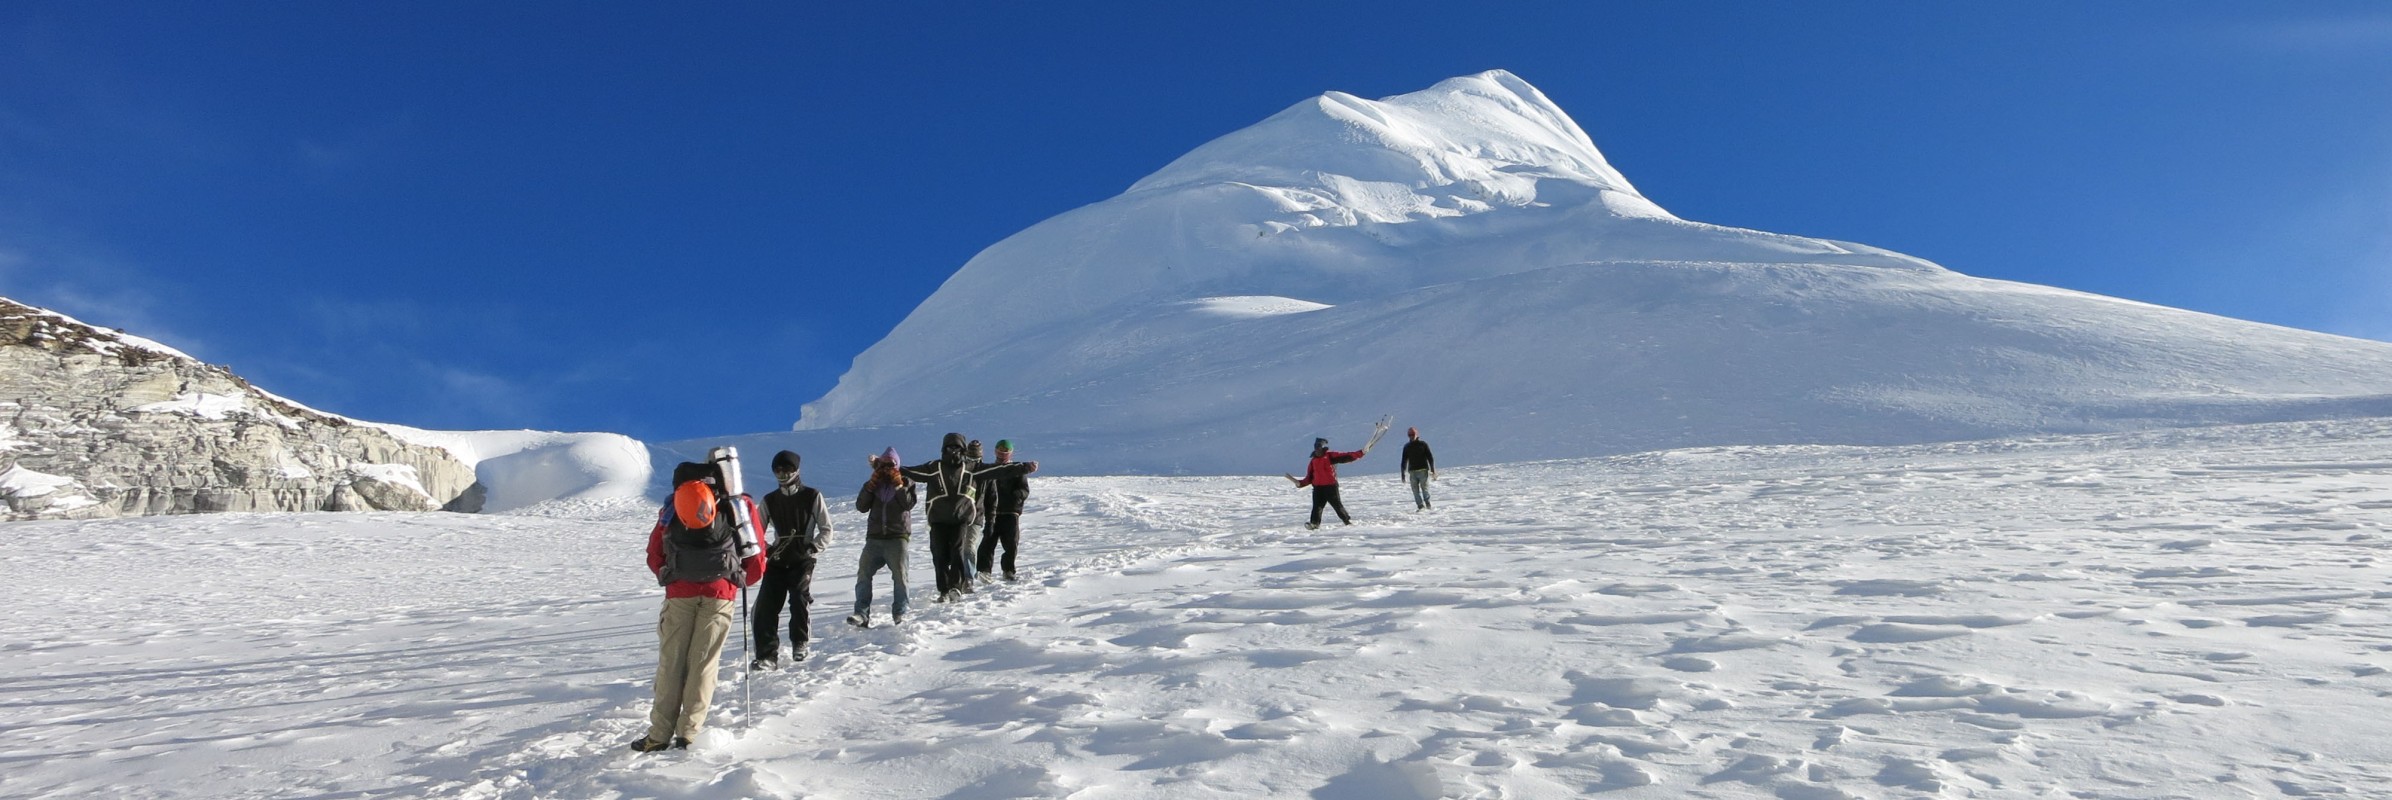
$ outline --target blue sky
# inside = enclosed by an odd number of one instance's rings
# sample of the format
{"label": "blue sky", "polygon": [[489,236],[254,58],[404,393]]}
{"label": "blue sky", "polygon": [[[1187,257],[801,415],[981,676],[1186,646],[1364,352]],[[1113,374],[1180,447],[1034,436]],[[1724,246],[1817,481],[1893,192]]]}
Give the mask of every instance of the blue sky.
{"label": "blue sky", "polygon": [[2301,328],[2392,339],[2392,8],[2380,3],[2042,2],[2012,3],[910,3],[50,2],[0,2],[0,294],[169,342],[293,399],[351,416],[434,428],[616,430],[653,441],[780,429],[973,253],[1041,219],[1109,197],[1193,147],[1326,90],[1380,98],[1493,67],[1511,70],[1552,96],[1644,194],[1685,219],[1887,246],[1974,275],[2042,283]]}

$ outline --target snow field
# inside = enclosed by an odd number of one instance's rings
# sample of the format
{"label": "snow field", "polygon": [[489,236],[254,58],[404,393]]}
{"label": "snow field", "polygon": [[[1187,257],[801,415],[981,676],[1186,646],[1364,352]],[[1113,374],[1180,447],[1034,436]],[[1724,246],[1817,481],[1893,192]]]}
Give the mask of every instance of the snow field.
{"label": "snow field", "polygon": [[[913,545],[914,607],[905,626],[847,629],[859,516],[846,512],[815,580],[814,659],[759,680],[744,735],[734,671],[716,694],[714,725],[688,753],[636,756],[623,747],[644,728],[659,594],[639,564],[649,510],[634,502],[533,508],[538,515],[240,515],[15,525],[0,572],[43,599],[9,618],[0,688],[2,795],[184,797],[1584,797],[2256,797],[2366,794],[2392,779],[2392,721],[2372,712],[2392,690],[2385,513],[2392,508],[2392,420],[2368,420],[1885,448],[1724,448],[1446,470],[1436,511],[1416,515],[1393,474],[1345,471],[1356,526],[1302,530],[1305,495],[1278,478],[1035,478],[1020,584],[997,584],[958,604],[931,604],[925,536]],[[836,499],[853,488],[808,471]],[[874,617],[887,619],[884,574]]]}

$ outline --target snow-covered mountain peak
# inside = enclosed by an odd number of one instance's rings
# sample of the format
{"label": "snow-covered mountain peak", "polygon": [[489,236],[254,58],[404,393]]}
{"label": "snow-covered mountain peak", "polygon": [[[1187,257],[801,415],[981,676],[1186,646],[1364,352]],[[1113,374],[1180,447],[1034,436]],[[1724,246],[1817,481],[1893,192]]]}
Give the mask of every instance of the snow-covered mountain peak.
{"label": "snow-covered mountain peak", "polygon": [[[861,451],[956,430],[1015,439],[1063,469],[1086,472],[1265,472],[1301,454],[1315,436],[1349,436],[1385,412],[1442,438],[1441,452],[1467,464],[1700,446],[1791,443],[1880,444],[2364,415],[2392,410],[2392,347],[2049,288],[1971,278],[1917,258],[1864,245],[1679,220],[1642,198],[1547,97],[1509,73],[1486,71],[1379,101],[1330,92],[1201,146],[1119,196],[1061,214],[993,245],[972,259],[804,411],[795,429]],[[803,446],[805,435],[746,446]]]}
{"label": "snow-covered mountain peak", "polygon": [[1314,214],[1324,224],[1388,223],[1464,215],[1494,208],[1579,203],[1591,198],[1619,216],[1672,218],[1644,197],[1601,154],[1584,131],[1537,88],[1504,70],[1447,79],[1425,90],[1374,101],[1334,91],[1300,102],[1262,122],[1205,144],[1131,187],[1130,194],[1212,185],[1238,185],[1286,199],[1294,206],[1315,205],[1342,213]]}

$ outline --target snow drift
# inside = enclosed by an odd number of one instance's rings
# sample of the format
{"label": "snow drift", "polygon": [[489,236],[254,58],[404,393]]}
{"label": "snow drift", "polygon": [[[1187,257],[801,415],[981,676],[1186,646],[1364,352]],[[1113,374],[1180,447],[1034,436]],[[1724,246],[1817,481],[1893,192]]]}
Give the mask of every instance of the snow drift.
{"label": "snow drift", "polygon": [[927,446],[945,429],[1015,439],[1066,472],[1216,473],[1284,470],[1318,434],[1349,447],[1381,412],[1423,427],[1450,460],[1513,461],[1719,444],[1820,443],[1886,444],[2392,413],[2392,345],[2270,326],[2052,288],[1973,278],[1906,255],[1867,246],[1681,221],[1642,196],[1544,94],[1508,72],[1490,71],[1377,102],[1331,92],[1198,148],[1115,197],[1047,220],[984,250],[854,363],[833,390],[804,408],[793,435],[747,437],[749,448]]}
{"label": "snow drift", "polygon": [[401,440],[443,448],[474,469],[477,480],[487,493],[482,510],[493,513],[511,511],[550,501],[592,501],[646,496],[652,476],[648,447],[633,438],[614,433],[568,433],[541,431],[431,431],[386,424],[375,424]]}

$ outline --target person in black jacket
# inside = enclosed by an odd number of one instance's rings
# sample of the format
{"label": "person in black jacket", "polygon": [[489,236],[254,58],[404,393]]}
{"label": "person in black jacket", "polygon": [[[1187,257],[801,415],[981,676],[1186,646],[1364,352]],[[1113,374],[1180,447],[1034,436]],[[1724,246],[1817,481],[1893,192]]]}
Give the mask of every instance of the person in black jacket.
{"label": "person in black jacket", "polygon": [[[1004,579],[1011,582],[1017,579],[1016,554],[1018,547],[1020,517],[1030,489],[1026,474],[1007,474],[1002,476],[992,475],[983,480],[982,489],[983,516],[986,528],[977,553],[977,567],[983,582],[989,581],[997,548],[1002,545],[1004,552],[1002,564]],[[1011,440],[999,440],[995,446],[996,465],[1012,464],[1014,452]]]}
{"label": "person in black jacket", "polygon": [[937,460],[901,470],[904,475],[925,485],[925,516],[930,528],[931,551],[941,603],[962,599],[964,579],[960,544],[965,527],[977,519],[980,510],[975,485],[982,479],[1035,472],[1037,462],[996,465],[983,469],[966,457],[967,440],[961,433],[948,433],[942,441],[942,457]]}
{"label": "person in black jacket", "polygon": [[811,583],[819,555],[833,536],[827,506],[819,490],[801,484],[799,454],[784,450],[776,455],[771,465],[779,486],[764,497],[764,512],[775,537],[767,549],[768,567],[754,611],[753,627],[757,653],[751,669],[777,669],[779,665],[779,616],[785,603],[790,611],[788,629],[792,663],[805,661],[810,635]]}
{"label": "person in black jacket", "polygon": [[1435,476],[1433,455],[1427,443],[1419,437],[1418,428],[1414,427],[1407,430],[1409,440],[1401,454],[1401,472],[1408,481],[1416,502],[1416,511],[1432,508],[1428,485]]}

